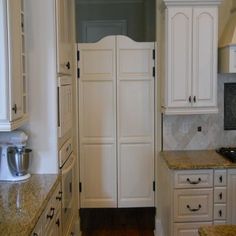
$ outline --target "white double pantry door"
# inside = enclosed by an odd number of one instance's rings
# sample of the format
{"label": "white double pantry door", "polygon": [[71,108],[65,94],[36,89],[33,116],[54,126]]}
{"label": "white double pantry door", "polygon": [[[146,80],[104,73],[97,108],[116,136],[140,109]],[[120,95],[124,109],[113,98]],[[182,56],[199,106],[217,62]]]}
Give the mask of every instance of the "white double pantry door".
{"label": "white double pantry door", "polygon": [[81,198],[81,207],[85,208],[90,207],[94,208],[99,207],[147,207],[154,206],[154,193],[153,189],[154,173],[154,82],[153,71],[154,61],[153,57],[154,43],[143,43],[135,42],[125,36],[109,36],[96,43],[88,43],[78,44],[78,48],[80,55],[78,66],[80,70],[79,87],[79,112],[80,168],[80,180],[82,185]]}

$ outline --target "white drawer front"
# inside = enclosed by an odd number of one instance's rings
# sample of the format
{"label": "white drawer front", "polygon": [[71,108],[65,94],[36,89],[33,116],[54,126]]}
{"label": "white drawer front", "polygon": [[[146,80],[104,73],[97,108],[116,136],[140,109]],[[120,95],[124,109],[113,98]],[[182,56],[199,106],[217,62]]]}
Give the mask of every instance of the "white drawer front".
{"label": "white drawer front", "polygon": [[214,175],[214,186],[225,186],[227,183],[227,177],[226,170],[215,170]]}
{"label": "white drawer front", "polygon": [[182,222],[203,221],[211,221],[212,219],[213,197],[213,190],[211,189],[191,189],[187,190],[175,190],[174,193],[174,221],[177,222]]}
{"label": "white drawer front", "polygon": [[215,204],[214,207],[214,219],[217,220],[222,220],[226,219],[226,204]]}
{"label": "white drawer front", "polygon": [[211,170],[191,170],[189,171],[176,171],[174,180],[175,182],[175,188],[208,188],[213,186],[213,171]]}
{"label": "white drawer front", "polygon": [[226,203],[226,187],[215,187],[214,192],[214,203]]}
{"label": "white drawer front", "polygon": [[174,226],[174,236],[199,236],[198,232],[198,228],[202,226],[211,225],[213,224],[210,222],[202,222],[200,223],[175,223]]}

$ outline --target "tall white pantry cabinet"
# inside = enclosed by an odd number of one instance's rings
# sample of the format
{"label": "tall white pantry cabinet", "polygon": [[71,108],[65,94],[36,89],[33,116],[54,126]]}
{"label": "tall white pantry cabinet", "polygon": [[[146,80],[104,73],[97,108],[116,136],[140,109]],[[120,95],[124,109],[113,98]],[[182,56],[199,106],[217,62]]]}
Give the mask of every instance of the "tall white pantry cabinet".
{"label": "tall white pantry cabinet", "polygon": [[218,34],[218,6],[222,0],[200,0],[192,1],[186,0],[182,1],[176,0],[163,0],[166,6],[165,13],[165,62],[163,66],[164,75],[163,84],[163,99],[162,106],[164,114],[201,114],[214,113],[218,112],[217,105],[217,56]]}
{"label": "tall white pantry cabinet", "polygon": [[[29,123],[26,128],[30,138],[29,146],[33,149],[34,154],[31,167],[31,172],[41,174],[60,174],[59,163],[58,157],[71,139],[73,150],[70,158],[77,156],[76,133],[77,126],[76,123],[76,111],[72,117],[72,112],[75,111],[76,93],[76,80],[75,67],[76,57],[75,43],[74,0],[25,0],[27,46],[29,85],[29,111],[30,115],[29,119]],[[72,217],[66,220],[70,222],[67,229],[63,228],[64,235],[72,235],[75,223],[78,218],[78,188],[76,173],[72,180],[73,202],[71,207],[73,210]],[[77,170],[77,157],[73,168]],[[55,231],[53,235],[57,234]]]}
{"label": "tall white pantry cabinet", "polygon": [[25,42],[25,24],[24,1],[11,1],[1,0],[0,3],[0,131],[10,131],[19,127],[28,120],[28,106],[27,83],[26,65]]}

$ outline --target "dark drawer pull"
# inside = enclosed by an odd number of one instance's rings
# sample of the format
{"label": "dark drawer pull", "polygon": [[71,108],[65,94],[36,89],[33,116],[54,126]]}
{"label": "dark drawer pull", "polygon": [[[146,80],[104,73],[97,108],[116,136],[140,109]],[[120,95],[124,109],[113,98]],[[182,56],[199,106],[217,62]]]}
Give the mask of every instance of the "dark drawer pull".
{"label": "dark drawer pull", "polygon": [[195,212],[200,210],[201,209],[201,205],[199,203],[198,208],[191,208],[188,204],[187,207],[191,212]]}
{"label": "dark drawer pull", "polygon": [[219,195],[219,199],[222,200],[223,194],[222,196],[222,191]]}
{"label": "dark drawer pull", "polygon": [[56,224],[59,228],[60,226],[60,221],[61,220],[57,219]]}
{"label": "dark drawer pull", "polygon": [[187,177],[187,182],[189,182],[191,184],[195,185],[200,183],[201,182],[201,178],[197,178],[199,179],[196,181],[192,181],[188,178]]}
{"label": "dark drawer pull", "polygon": [[219,178],[220,183],[224,182],[223,181],[223,177],[221,175]]}
{"label": "dark drawer pull", "polygon": [[51,212],[51,214],[47,214],[47,220],[49,217],[50,221],[53,217],[54,215],[55,208],[52,207],[50,210]]}
{"label": "dark drawer pull", "polygon": [[219,217],[222,217],[222,210],[219,210]]}

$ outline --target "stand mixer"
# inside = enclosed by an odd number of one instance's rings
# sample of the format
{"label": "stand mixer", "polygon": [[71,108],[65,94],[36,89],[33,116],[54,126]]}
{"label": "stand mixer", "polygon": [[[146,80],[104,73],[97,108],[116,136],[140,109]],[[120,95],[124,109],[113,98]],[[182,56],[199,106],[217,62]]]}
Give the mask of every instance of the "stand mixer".
{"label": "stand mixer", "polygon": [[32,150],[28,149],[25,148],[28,137],[23,131],[19,131],[5,132],[0,132],[0,181],[19,181],[27,179],[31,176],[30,175],[27,171],[29,166],[29,155]]}

